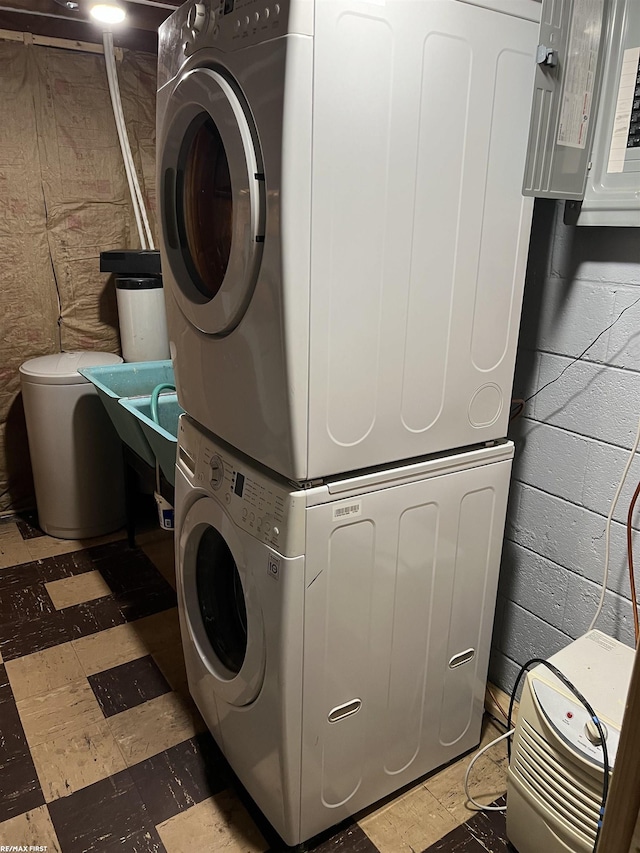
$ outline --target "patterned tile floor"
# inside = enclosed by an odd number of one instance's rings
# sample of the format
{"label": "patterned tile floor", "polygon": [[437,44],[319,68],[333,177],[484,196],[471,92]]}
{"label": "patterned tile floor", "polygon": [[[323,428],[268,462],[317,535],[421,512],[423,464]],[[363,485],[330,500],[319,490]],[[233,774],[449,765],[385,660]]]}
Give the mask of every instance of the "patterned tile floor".
{"label": "patterned tile floor", "polygon": [[[155,530],[138,536],[139,548],[129,550],[121,532],[95,541],[64,541],[43,535],[33,517],[0,523],[0,845],[46,846],[48,853],[99,853],[103,851],[260,853],[285,849],[229,769],[189,696],[179,638],[171,535]],[[462,787],[467,757],[307,844],[307,850],[319,853],[434,853],[438,851],[501,853],[508,850],[501,813],[481,814],[467,810]],[[477,761],[473,791],[488,804],[504,793],[506,759],[502,743]],[[489,721],[482,735],[485,744],[499,732]]]}

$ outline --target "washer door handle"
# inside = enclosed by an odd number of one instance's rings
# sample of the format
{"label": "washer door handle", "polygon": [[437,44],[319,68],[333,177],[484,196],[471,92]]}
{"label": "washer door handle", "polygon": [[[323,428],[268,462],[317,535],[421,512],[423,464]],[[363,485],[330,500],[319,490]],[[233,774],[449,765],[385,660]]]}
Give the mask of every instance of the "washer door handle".
{"label": "washer door handle", "polygon": [[328,722],[333,723],[337,722],[358,712],[362,705],[362,701],[357,698],[341,705],[337,706],[328,713]]}

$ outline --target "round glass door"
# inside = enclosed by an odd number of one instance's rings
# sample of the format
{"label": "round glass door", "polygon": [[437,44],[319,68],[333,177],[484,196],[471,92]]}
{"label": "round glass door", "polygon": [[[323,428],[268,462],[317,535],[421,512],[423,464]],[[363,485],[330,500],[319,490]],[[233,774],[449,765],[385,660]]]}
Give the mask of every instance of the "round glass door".
{"label": "round glass door", "polygon": [[212,679],[214,693],[228,703],[240,706],[251,703],[260,692],[264,678],[266,658],[262,609],[254,574],[263,563],[262,554],[254,552],[259,543],[250,536],[245,549],[233,523],[218,503],[211,498],[203,497],[195,502],[185,516],[180,534],[178,573],[181,604],[191,640],[201,660]]}
{"label": "round glass door", "polygon": [[160,219],[168,268],[164,273],[165,281],[188,320],[200,330],[208,334],[225,335],[234,329],[249,304],[259,271],[264,240],[265,199],[264,174],[256,130],[248,108],[239,90],[222,74],[212,68],[197,68],[185,73],[170,95],[160,128],[159,155],[162,178],[159,193]]}
{"label": "round glass door", "polygon": [[235,561],[227,544],[215,528],[208,527],[199,540],[196,561],[196,583],[200,614],[207,637],[215,654],[226,669],[235,675],[239,673],[245,660],[247,645],[247,615],[243,588]]}
{"label": "round glass door", "polygon": [[184,257],[194,284],[205,298],[212,299],[217,295],[223,283],[227,270],[231,251],[233,223],[233,204],[231,180],[228,161],[221,137],[213,120],[205,113],[194,119],[185,137],[182,160],[184,164],[177,202],[177,220]]}

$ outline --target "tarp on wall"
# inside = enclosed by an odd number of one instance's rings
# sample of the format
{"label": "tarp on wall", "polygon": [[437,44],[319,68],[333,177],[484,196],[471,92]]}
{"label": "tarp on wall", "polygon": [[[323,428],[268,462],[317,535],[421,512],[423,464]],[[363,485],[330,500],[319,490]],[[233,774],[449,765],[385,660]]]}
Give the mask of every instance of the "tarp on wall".
{"label": "tarp on wall", "polygon": [[[110,101],[103,56],[99,55],[0,41],[0,234],[0,512],[34,505],[24,421],[19,394],[20,386],[18,367],[29,358],[62,350],[99,350],[119,352],[115,291],[111,277],[99,273],[99,252],[107,249],[140,247]],[[133,154],[152,224],[155,229],[155,114],[156,56],[126,53],[118,68],[124,112]]]}

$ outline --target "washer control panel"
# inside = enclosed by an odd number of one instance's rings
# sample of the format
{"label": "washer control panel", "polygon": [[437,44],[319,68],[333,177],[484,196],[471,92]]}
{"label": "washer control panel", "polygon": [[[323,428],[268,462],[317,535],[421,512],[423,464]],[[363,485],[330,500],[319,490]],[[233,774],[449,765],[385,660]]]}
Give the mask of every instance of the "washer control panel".
{"label": "washer control panel", "polygon": [[206,2],[195,2],[188,6],[182,30],[183,50],[186,57],[202,47],[214,47],[224,51],[232,51],[286,34],[288,29],[289,0],[279,0],[275,3],[270,0],[206,0]]}

